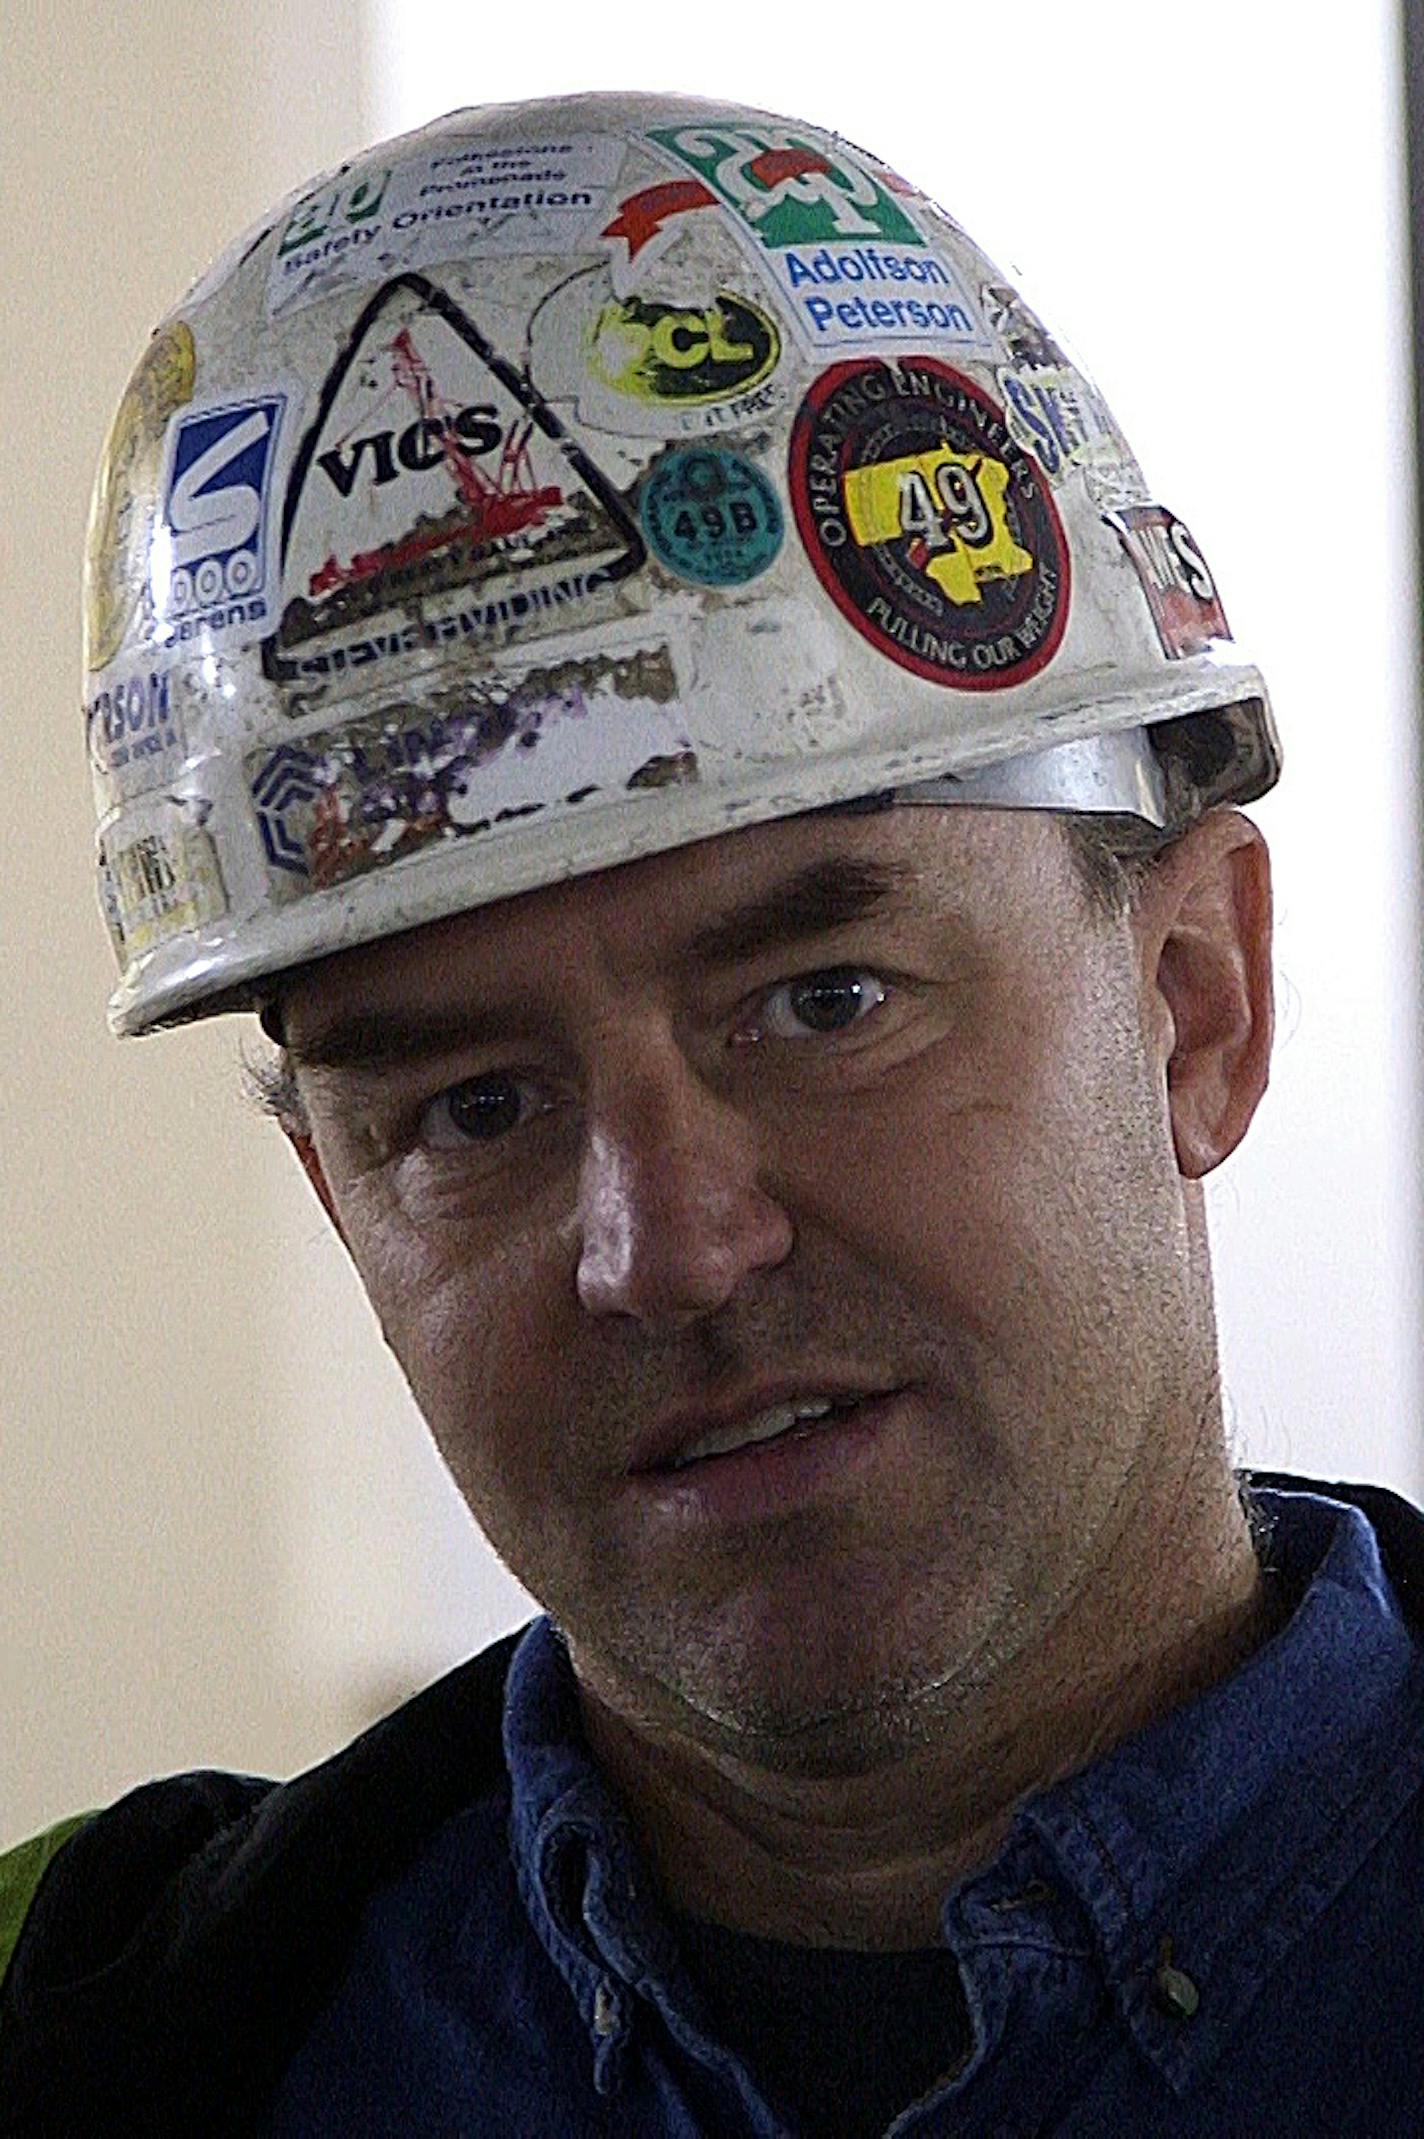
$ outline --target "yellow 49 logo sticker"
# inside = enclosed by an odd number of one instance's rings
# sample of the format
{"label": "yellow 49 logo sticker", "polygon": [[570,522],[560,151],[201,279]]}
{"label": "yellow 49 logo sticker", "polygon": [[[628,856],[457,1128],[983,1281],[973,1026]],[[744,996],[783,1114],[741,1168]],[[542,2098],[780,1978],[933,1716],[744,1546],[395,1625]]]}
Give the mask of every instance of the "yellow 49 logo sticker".
{"label": "yellow 49 logo sticker", "polygon": [[1002,462],[940,446],[928,452],[900,457],[849,472],[845,482],[847,514],[855,541],[862,546],[909,537],[908,562],[935,582],[955,605],[980,602],[982,582],[1014,578],[1033,569],[1034,558],[1012,535],[1004,503],[1011,474]]}
{"label": "yellow 49 logo sticker", "polygon": [[891,361],[881,358],[846,361],[822,373],[805,396],[793,426],[788,479],[797,525],[809,558],[827,594],[860,635],[898,665],[930,681],[965,689],[999,688],[1033,676],[1054,657],[1066,629],[1070,597],[1070,557],[1062,525],[1039,466],[1011,433],[1003,412],[977,385],[933,356],[918,354]]}

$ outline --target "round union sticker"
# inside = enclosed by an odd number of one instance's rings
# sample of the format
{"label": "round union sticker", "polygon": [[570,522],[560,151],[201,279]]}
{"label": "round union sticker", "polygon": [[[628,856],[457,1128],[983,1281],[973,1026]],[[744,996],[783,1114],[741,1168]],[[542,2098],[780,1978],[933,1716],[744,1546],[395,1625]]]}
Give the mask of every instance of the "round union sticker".
{"label": "round union sticker", "polygon": [[766,571],[782,545],[783,514],[774,489],[758,468],[743,456],[723,447],[676,448],[661,457],[646,480],[641,501],[642,525],[652,551],[665,566],[692,582],[715,587],[739,586]]}
{"label": "round union sticker", "polygon": [[839,363],[817,378],[798,411],[790,447],[789,486],[800,536],[821,582],[844,615],[880,652],[921,677],[958,688],[989,689],[1021,682],[1042,670],[1061,642],[1069,607],[1070,565],[1062,524],[1035,461],[1011,435],[1001,409],[968,379],[933,357],[913,354],[893,361],[865,359]]}

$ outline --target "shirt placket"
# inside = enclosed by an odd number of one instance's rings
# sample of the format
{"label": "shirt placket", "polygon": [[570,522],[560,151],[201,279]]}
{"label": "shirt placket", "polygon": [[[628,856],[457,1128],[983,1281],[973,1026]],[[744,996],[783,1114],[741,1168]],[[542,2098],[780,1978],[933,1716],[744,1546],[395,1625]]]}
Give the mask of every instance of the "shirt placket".
{"label": "shirt placket", "polygon": [[1043,2119],[1109,2051],[1101,2027],[1112,2005],[1088,1923],[1073,1896],[1033,1848],[1020,1845],[987,1874],[951,1895],[942,1917],[945,1940],[958,1959],[974,2038],[961,2065],[903,2110],[886,2130],[889,2139],[1031,2139],[1045,2129]]}
{"label": "shirt placket", "polygon": [[[569,1987],[590,2037],[594,2086],[601,2096],[628,2104],[629,2129],[657,2130],[661,2139],[705,2139],[706,2128],[688,2097],[682,2060],[691,2060],[735,2113],[727,2126],[752,2139],[793,2139],[740,2060],[706,2033],[696,2017],[696,1993],[686,1980],[672,1940],[638,1892],[632,1863],[581,1792],[570,1793],[539,1840],[539,1879],[520,1881],[534,1928]],[[584,1866],[578,1923],[562,1921],[563,1912],[550,1906],[551,1872],[557,1853],[576,1850]],[[639,2104],[647,2105],[656,2122],[647,2123]],[[665,2054],[659,2036],[666,2039],[673,2055]]]}

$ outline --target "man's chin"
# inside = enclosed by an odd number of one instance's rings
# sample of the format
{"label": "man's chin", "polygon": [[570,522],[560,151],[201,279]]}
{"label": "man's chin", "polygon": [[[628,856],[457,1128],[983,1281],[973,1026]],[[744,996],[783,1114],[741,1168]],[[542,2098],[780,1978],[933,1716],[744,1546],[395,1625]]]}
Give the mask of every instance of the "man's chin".
{"label": "man's chin", "polygon": [[701,1687],[681,1689],[690,1727],[707,1742],[740,1761],[786,1775],[848,1778],[868,1773],[938,1738],[943,1727],[943,1685],[909,1684],[901,1677],[819,1689],[803,1677],[794,1687],[748,1682],[723,1690]]}
{"label": "man's chin", "polygon": [[639,1682],[639,1698],[612,1706],[643,1711],[643,1722],[671,1728],[725,1755],[789,1775],[850,1776],[866,1772],[939,1737],[961,1683],[954,1643],[909,1641],[894,1620],[824,1610],[817,1620],[798,1626],[786,1614],[691,1626],[645,1633],[623,1651]]}

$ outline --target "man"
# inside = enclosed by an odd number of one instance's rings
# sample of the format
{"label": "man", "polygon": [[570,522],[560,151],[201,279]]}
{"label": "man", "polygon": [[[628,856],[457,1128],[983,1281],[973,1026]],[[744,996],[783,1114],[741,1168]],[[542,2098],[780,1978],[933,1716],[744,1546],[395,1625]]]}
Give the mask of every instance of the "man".
{"label": "man", "polygon": [[1202,1180],[1243,1137],[1266,1084],[1272,1022],[1268,854],[1239,809],[1279,773],[1262,680],[1233,648],[1212,576],[1184,524],[1153,500],[1102,399],[958,226],[877,160],[808,125],[646,96],[462,112],[332,175],[214,268],[149,345],[102,465],[90,552],[90,720],[121,1031],[249,1007],[278,1044],[269,1099],[354,1263],[471,1512],[547,1614],[429,1689],[329,1763],[284,1785],[208,1773],[159,1782],[7,1859],[12,1955],[0,2013],[4,2130],[715,2134],[1417,2132],[1424,1539],[1416,1513],[1381,1490],[1234,1477],[1224,1439]]}

